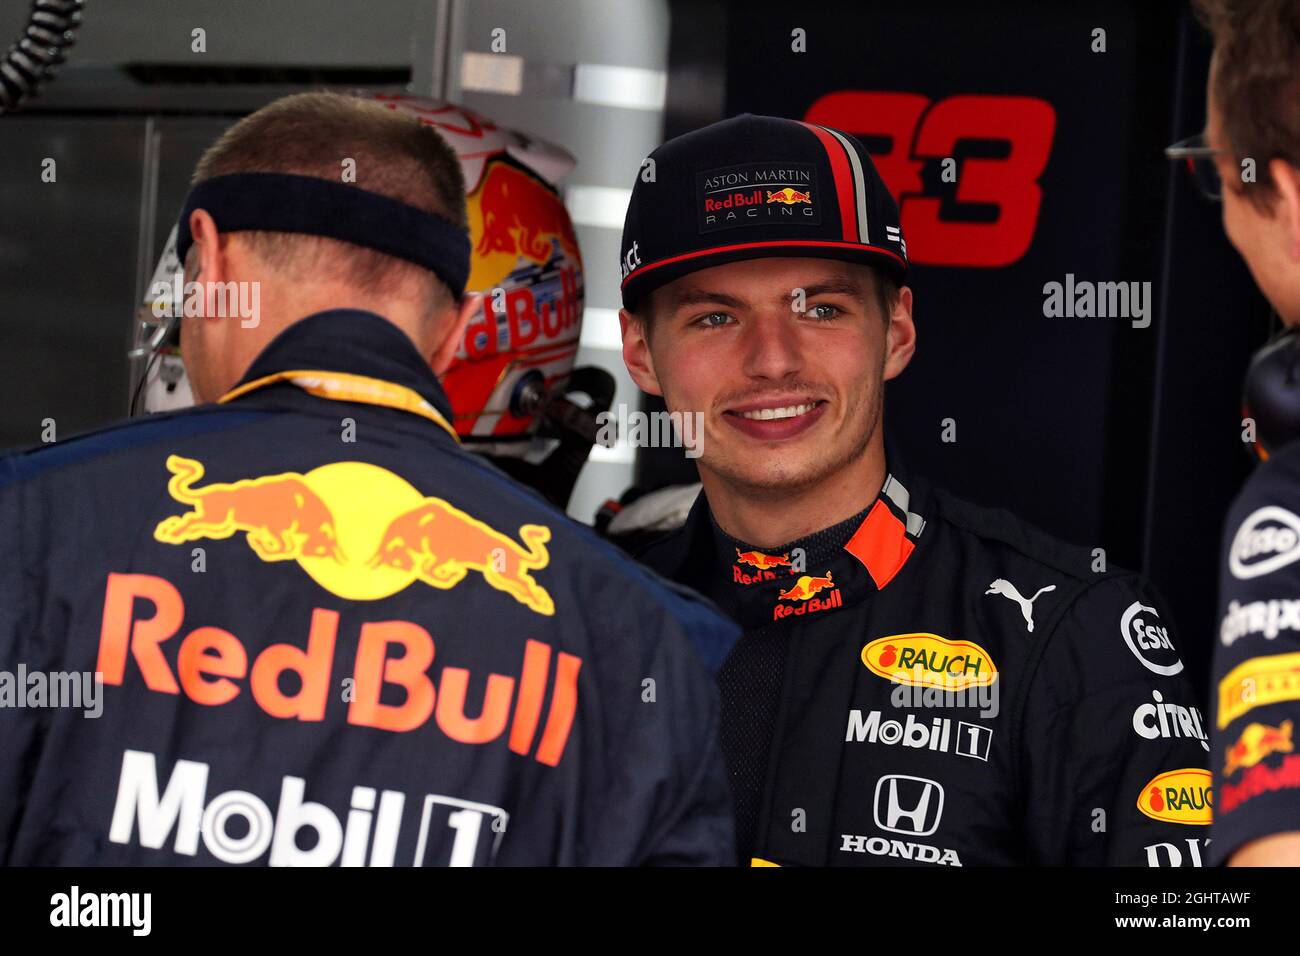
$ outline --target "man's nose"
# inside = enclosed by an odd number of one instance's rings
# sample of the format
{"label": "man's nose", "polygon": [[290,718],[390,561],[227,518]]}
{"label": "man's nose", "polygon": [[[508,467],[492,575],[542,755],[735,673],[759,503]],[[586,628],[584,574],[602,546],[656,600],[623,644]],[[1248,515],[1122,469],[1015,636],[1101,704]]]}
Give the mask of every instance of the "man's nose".
{"label": "man's nose", "polygon": [[804,366],[802,337],[798,315],[790,310],[778,309],[761,315],[751,326],[746,345],[744,372],[751,377],[778,380],[797,374]]}

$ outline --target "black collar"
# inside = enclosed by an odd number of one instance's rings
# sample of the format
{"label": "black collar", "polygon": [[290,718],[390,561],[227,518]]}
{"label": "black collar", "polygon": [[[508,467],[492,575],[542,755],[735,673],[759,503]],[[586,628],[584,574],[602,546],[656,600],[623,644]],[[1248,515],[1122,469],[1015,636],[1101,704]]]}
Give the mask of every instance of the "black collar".
{"label": "black collar", "polygon": [[[929,492],[921,480],[891,474],[861,520],[836,526],[775,549],[752,549],[730,539],[717,528],[702,491],[682,528],[644,549],[638,558],[669,579],[701,591],[721,605],[747,629],[856,603],[885,587],[921,545]],[[803,568],[794,571],[779,562],[799,549],[808,558]]]}
{"label": "black collar", "polygon": [[294,323],[275,337],[257,357],[236,387],[283,371],[306,370],[340,372],[376,378],[413,389],[449,421],[453,419],[451,405],[435,374],[407,335],[389,321],[374,313],[360,310],[334,309],[310,315]]}

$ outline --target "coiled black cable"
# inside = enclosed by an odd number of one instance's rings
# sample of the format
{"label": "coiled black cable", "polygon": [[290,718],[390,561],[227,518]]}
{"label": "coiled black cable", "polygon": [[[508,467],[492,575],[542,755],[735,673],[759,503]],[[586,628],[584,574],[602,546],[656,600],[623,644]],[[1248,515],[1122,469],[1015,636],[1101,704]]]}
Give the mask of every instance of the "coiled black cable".
{"label": "coiled black cable", "polygon": [[66,58],[67,50],[73,45],[81,23],[84,0],[33,0],[32,9],[26,29],[0,62],[0,114],[16,111],[24,100],[38,92],[42,84],[51,79]]}

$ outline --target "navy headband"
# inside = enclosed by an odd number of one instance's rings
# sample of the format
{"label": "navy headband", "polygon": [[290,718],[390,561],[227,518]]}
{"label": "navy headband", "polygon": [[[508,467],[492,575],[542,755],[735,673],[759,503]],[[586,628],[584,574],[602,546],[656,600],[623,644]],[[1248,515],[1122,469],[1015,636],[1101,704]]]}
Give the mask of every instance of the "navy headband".
{"label": "navy headband", "polygon": [[303,175],[255,172],[216,176],[195,186],[188,196],[178,222],[177,255],[182,264],[193,242],[188,223],[192,211],[202,208],[210,214],[221,232],[268,231],[315,235],[348,242],[411,262],[435,273],[449,287],[457,301],[463,295],[470,268],[470,241],[466,230],[437,215],[416,208],[400,201],[339,182]]}

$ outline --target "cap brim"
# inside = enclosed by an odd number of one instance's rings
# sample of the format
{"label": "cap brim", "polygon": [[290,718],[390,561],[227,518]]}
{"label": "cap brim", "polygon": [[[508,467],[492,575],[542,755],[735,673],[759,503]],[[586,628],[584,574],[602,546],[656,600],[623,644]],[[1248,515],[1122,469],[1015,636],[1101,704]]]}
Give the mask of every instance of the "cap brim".
{"label": "cap brim", "polygon": [[907,262],[896,253],[886,248],[825,241],[793,242],[786,240],[769,242],[745,244],[690,253],[657,263],[651,263],[631,273],[622,285],[623,308],[633,311],[650,292],[682,277],[701,270],[734,262],[776,257],[829,259],[866,265],[883,270],[900,284],[905,280]]}

